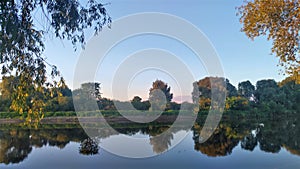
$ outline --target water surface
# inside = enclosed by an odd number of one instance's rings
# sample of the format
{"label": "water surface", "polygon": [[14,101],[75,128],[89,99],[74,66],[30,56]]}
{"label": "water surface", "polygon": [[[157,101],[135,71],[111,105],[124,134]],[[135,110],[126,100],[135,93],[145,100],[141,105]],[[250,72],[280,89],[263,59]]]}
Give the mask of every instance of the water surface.
{"label": "water surface", "polygon": [[[0,168],[24,168],[37,169],[41,168],[45,169],[59,168],[63,169],[72,168],[77,169],[102,168],[106,169],[115,168],[204,168],[250,168],[248,169],[257,168],[271,169],[275,168],[292,169],[300,167],[300,127],[297,116],[288,118],[272,119],[231,119],[223,120],[212,136],[204,143],[199,143],[199,135],[202,126],[201,122],[195,123],[192,129],[174,129],[167,134],[162,138],[157,139],[160,134],[167,131],[171,124],[119,124],[115,126],[115,130],[110,130],[106,128],[100,128],[94,129],[101,133],[94,143],[99,142],[97,152],[81,151],[85,145],[82,143],[89,138],[84,130],[78,124],[70,125],[44,125],[36,129],[29,129],[23,126],[11,125],[2,125],[0,128]],[[148,158],[136,159],[126,158],[115,155],[105,150],[101,145],[112,144],[117,148],[126,151],[148,151],[158,155],[157,156]],[[148,143],[129,147],[122,139],[124,135],[130,137],[149,139]],[[173,148],[174,141],[187,133],[187,137]]]}

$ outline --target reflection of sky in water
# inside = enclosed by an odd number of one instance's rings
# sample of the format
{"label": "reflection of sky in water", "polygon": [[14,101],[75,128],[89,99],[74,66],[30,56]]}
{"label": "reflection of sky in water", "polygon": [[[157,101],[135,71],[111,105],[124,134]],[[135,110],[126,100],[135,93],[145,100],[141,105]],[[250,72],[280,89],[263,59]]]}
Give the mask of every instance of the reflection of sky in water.
{"label": "reflection of sky in water", "polygon": [[[299,168],[300,164],[299,157],[295,155],[292,155],[283,148],[278,154],[267,153],[262,151],[257,147],[255,148],[253,152],[242,150],[240,144],[234,148],[231,155],[223,157],[209,157],[201,153],[194,150],[194,142],[192,138],[193,134],[191,132],[180,144],[169,151],[158,156],[144,159],[132,159],[116,156],[101,149],[98,155],[90,156],[82,155],[78,153],[79,143],[72,142],[62,149],[55,147],[51,147],[33,148],[33,150],[25,160],[19,164],[7,165],[0,164],[0,168],[10,168],[19,169],[23,168],[38,169],[92,169],[96,168],[107,169],[129,168],[131,169],[135,168],[139,169],[144,168],[171,168],[175,169],[200,168],[212,168],[216,169],[221,168],[238,168],[249,169],[258,168],[271,169],[275,168],[284,169],[292,169]],[[137,134],[137,137],[144,137],[140,134]],[[126,146],[126,144],[121,144],[117,146]],[[149,151],[152,149],[149,145]]]}
{"label": "reflection of sky in water", "polygon": [[[107,138],[103,139],[100,140],[100,147],[101,147],[110,152],[124,157],[135,157],[139,158],[144,157],[149,157],[153,156],[157,154],[160,154],[171,149],[175,146],[187,135],[187,131],[178,131],[180,132],[167,134],[163,138],[159,136],[158,135],[155,139],[153,136],[145,135],[140,132],[131,136],[121,134],[119,135],[114,135]],[[169,145],[168,141],[170,141]]]}

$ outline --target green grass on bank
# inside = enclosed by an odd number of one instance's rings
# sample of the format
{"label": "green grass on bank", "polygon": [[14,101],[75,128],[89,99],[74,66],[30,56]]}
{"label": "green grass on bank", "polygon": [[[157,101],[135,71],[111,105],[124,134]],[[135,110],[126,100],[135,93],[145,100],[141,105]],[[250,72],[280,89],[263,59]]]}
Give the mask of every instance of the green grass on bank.
{"label": "green grass on bank", "polygon": [[20,116],[20,114],[15,112],[0,112],[0,119],[10,119],[19,118]]}
{"label": "green grass on bank", "polygon": [[[45,118],[50,117],[76,117],[74,116],[83,117],[97,117],[101,114],[105,117],[116,117],[124,115],[141,115],[140,112],[134,111],[119,112],[115,110],[103,110],[99,111],[91,111],[79,112],[69,111],[65,112],[61,111],[55,112],[45,112],[44,115]],[[260,117],[284,116],[291,116],[296,114],[298,113],[292,112],[288,112],[276,113],[276,114],[268,112],[258,111],[253,109],[253,110],[238,111],[236,110],[225,111],[222,116],[238,117],[242,118],[246,118],[250,117],[250,118],[259,116]],[[14,112],[0,112],[0,119],[17,119],[21,117],[20,113]],[[190,115],[194,113],[190,111],[188,111],[169,110],[164,112],[160,115],[178,115],[179,113],[182,115]],[[208,113],[208,111],[200,111],[197,116],[206,116]],[[150,112],[144,112],[149,116],[154,115]],[[156,115],[161,113],[157,113],[153,112]],[[23,115],[26,116],[26,114]]]}
{"label": "green grass on bank", "polygon": [[[45,112],[44,115],[44,117],[65,117],[76,116],[76,112]],[[19,113],[15,112],[0,112],[0,119],[16,119],[21,117],[21,115]],[[26,116],[26,113],[23,115]]]}
{"label": "green grass on bank", "polygon": [[[55,112],[46,112],[44,113],[44,117],[70,117],[74,116],[85,117],[89,117],[98,116],[101,114],[100,113],[105,117],[113,117],[122,116],[123,113],[127,115],[133,115],[131,116],[137,115],[141,115],[141,113],[136,111],[127,111],[121,112],[121,113],[115,110],[102,110],[100,111],[92,111],[78,112],[74,112],[70,111],[66,112],[61,111]],[[13,119],[20,118],[21,115],[19,113],[15,112],[0,112],[0,119]],[[177,115],[180,113],[183,115],[188,115],[194,112],[187,111],[183,111],[179,112],[178,110],[170,110],[162,113],[162,115]],[[150,116],[150,115],[154,114],[156,115],[161,113],[157,112],[145,112],[146,114]],[[26,116],[26,113],[23,115]]]}

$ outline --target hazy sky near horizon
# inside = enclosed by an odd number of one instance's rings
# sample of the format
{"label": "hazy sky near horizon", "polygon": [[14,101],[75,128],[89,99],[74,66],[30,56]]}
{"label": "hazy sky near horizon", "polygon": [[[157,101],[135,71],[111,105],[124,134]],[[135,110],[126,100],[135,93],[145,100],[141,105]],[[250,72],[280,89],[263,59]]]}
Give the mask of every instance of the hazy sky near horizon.
{"label": "hazy sky near horizon", "polygon": [[[113,21],[125,16],[142,12],[158,12],[171,14],[182,18],[193,24],[204,33],[216,49],[223,67],[224,73],[231,83],[237,87],[238,83],[245,80],[249,80],[254,84],[261,79],[274,79],[277,81],[284,79],[284,75],[279,75],[278,59],[270,54],[272,42],[266,40],[266,37],[257,38],[254,42],[247,38],[244,33],[240,31],[242,25],[238,22],[240,17],[236,16],[237,10],[236,8],[242,4],[243,0],[106,0],[101,0],[102,3],[110,3],[106,8]],[[203,66],[192,59],[194,54],[181,44],[171,39],[164,37],[152,35],[145,35],[128,39],[115,47],[106,57],[103,65],[100,65],[94,80],[101,83],[103,96],[112,98],[110,86],[116,69],[128,55],[140,50],[152,48],[157,48],[168,51],[177,56],[192,70],[195,75],[195,79],[199,80],[208,75]],[[77,88],[80,86],[73,86],[73,79],[75,66],[82,50],[79,48],[75,53],[70,42],[47,37],[46,42],[46,49],[45,54],[49,62],[54,64],[58,67],[70,88]],[[129,87],[128,96],[130,100],[134,95],[138,95],[145,99],[148,97],[149,89],[153,81],[157,79],[161,79],[170,85],[175,97],[182,95],[189,95],[191,91],[185,91],[180,88],[173,77],[163,72],[157,72],[149,70],[139,74],[132,80]],[[87,34],[87,39],[92,38],[92,29]],[[112,30],[114,28],[112,22]]]}

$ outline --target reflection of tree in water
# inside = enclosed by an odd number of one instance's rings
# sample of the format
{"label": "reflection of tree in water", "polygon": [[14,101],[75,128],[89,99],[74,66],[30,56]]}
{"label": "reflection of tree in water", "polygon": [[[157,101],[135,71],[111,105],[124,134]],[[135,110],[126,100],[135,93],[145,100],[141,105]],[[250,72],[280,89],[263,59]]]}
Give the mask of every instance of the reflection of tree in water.
{"label": "reflection of tree in water", "polygon": [[[71,141],[75,142],[82,143],[80,148],[84,154],[96,154],[97,147],[94,147],[87,152],[85,148],[89,147],[90,141],[83,141],[88,137],[84,130],[77,126],[74,127],[66,126],[47,125],[38,129],[25,129],[15,126],[0,126],[0,163],[6,163],[4,164],[14,163],[18,163],[24,160],[28,155],[31,151],[33,147],[39,148],[45,146],[53,146],[58,147],[62,149]],[[135,123],[131,124],[116,124],[119,126],[114,128],[121,132],[129,135],[133,135],[139,132],[143,134],[151,136],[151,142],[154,151],[159,153],[167,150],[170,145],[173,138],[173,133],[181,130],[180,128],[171,130],[173,131],[162,136],[161,134],[170,128],[169,124],[138,124]],[[107,128],[91,128],[99,139],[106,138],[113,135],[118,135],[119,133],[113,129]]]}
{"label": "reflection of tree in water", "polygon": [[63,148],[71,141],[79,142],[85,138],[88,137],[82,128],[74,128],[72,129],[48,129],[32,130],[31,133],[31,142],[33,146],[37,145],[35,144],[36,142],[39,147],[46,145],[58,147],[62,149]]}
{"label": "reflection of tree in water", "polygon": [[299,131],[300,133],[300,126],[295,125],[297,121],[298,117],[294,117],[292,118],[284,118],[278,119],[273,121],[267,120],[264,121],[263,125],[258,125],[256,129],[252,131],[252,133],[245,137],[243,141],[241,143],[242,148],[252,151],[258,144],[261,151],[272,153],[276,153],[280,152],[281,148],[283,147],[289,151],[294,154],[299,154],[300,156],[300,145],[298,145],[300,138]]}
{"label": "reflection of tree in water", "polygon": [[258,146],[261,151],[272,153],[276,153],[280,152],[281,148],[284,148],[293,154],[300,155],[300,125],[298,121],[299,117],[293,116],[294,117],[276,119],[272,120],[267,119],[263,120],[258,120],[255,122],[250,122],[239,120],[230,120],[226,122],[221,122],[219,126],[215,131],[213,135],[204,143],[200,144],[198,140],[201,129],[201,127],[197,122],[192,129],[194,134],[193,138],[195,143],[195,150],[199,151],[209,156],[225,156],[231,154],[232,150],[241,142],[241,149],[252,151]]}
{"label": "reflection of tree in water", "polygon": [[[292,116],[294,117],[277,119],[270,121],[269,119],[261,120],[254,120],[250,123],[249,120],[226,120],[222,121],[217,129],[211,137],[205,143],[201,144],[199,142],[199,135],[202,127],[196,122],[192,129],[195,150],[200,152],[209,156],[225,156],[231,154],[232,150],[241,142],[241,149],[252,151],[257,147],[266,152],[277,153],[283,148],[295,155],[300,155],[300,124],[298,121],[299,117]],[[32,150],[32,147],[54,146],[63,148],[71,141],[80,143],[88,137],[83,129],[79,127],[62,127],[56,126],[50,127],[46,127],[39,129],[24,129],[19,127],[5,126],[0,126],[0,163],[18,163],[24,160]],[[95,128],[95,132],[100,139],[106,138],[113,135],[118,135],[118,131],[129,135],[133,135],[137,133],[145,134],[150,136],[150,143],[153,147],[153,151],[156,153],[161,153],[167,150],[170,146],[175,133],[181,130],[187,130],[187,128],[170,128],[170,124],[162,124],[158,123],[148,124],[127,123],[125,124],[118,124],[114,127],[117,131],[106,128]],[[263,122],[263,127],[258,124]]]}
{"label": "reflection of tree in water", "polygon": [[150,139],[150,143],[153,147],[153,151],[158,154],[163,152],[167,150],[171,145],[171,141],[173,138],[173,133],[169,131],[167,131],[160,135],[151,137]]}
{"label": "reflection of tree in water", "polygon": [[282,146],[283,147],[289,151],[294,154],[300,154],[300,125],[298,121],[299,117],[297,116],[292,116],[294,117],[287,118],[277,119],[273,121],[266,121],[264,126],[257,135],[257,138],[260,145],[260,149],[266,152],[277,153],[281,150]]}
{"label": "reflection of tree in water", "polygon": [[256,136],[254,134],[250,133],[249,135],[245,136],[245,137],[241,142],[241,147],[246,150],[253,151],[257,145],[258,143]]}
{"label": "reflection of tree in water", "polygon": [[278,131],[274,130],[275,131],[268,131],[266,132],[262,129],[257,135],[257,137],[259,144],[260,149],[265,152],[276,153],[278,153],[281,149],[281,141],[279,137],[283,137],[277,134],[279,134]]}
{"label": "reflection of tree in water", "polygon": [[283,138],[284,140],[283,147],[293,154],[298,155],[300,156],[300,124],[298,119],[294,119],[294,120],[288,122],[288,124],[286,126],[286,130],[285,134],[286,134]]}
{"label": "reflection of tree in water", "polygon": [[131,136],[136,134],[140,132],[140,133],[151,136],[150,141],[150,143],[153,147],[153,151],[156,153],[161,153],[167,150],[171,145],[171,141],[173,138],[173,134],[170,130],[169,132],[170,126],[171,125],[164,125],[146,124],[147,125],[143,124],[132,123],[132,124],[127,125],[127,129],[126,127],[120,128],[113,128],[117,131],[123,134],[125,134]]}
{"label": "reflection of tree in water", "polygon": [[140,128],[133,128],[135,127],[131,128],[129,125],[130,128],[115,128],[114,130],[118,131],[114,134],[120,134],[118,133],[129,135],[127,136],[131,136],[137,134],[140,130]]}
{"label": "reflection of tree in water", "polygon": [[150,124],[134,123],[127,123],[123,124],[109,126],[113,128],[102,128],[92,133],[96,133],[93,135],[102,138],[107,138],[113,135],[126,134],[124,135],[132,136],[139,133],[146,135],[155,136],[161,134],[165,131],[170,128],[170,125],[168,124],[154,124],[148,123]]}
{"label": "reflection of tree in water", "polygon": [[153,147],[153,152],[157,153],[158,154],[163,152],[169,149],[170,146],[172,145],[171,142],[174,138],[174,134],[178,132],[179,131],[184,130],[186,131],[190,129],[186,127],[188,126],[181,126],[177,128],[174,127],[170,128],[172,126],[168,125],[158,126],[153,125],[149,125],[146,130],[143,131],[144,134],[147,134],[152,137],[150,137],[150,143]]}
{"label": "reflection of tree in water", "polygon": [[200,126],[196,125],[193,127],[194,131],[194,137],[193,137],[195,144],[194,146],[195,150],[199,151],[206,155],[214,157],[219,156],[225,156],[231,154],[232,151],[234,147],[238,145],[239,141],[236,137],[235,139],[234,137],[229,135],[228,130],[227,128],[220,127],[216,129],[212,136],[205,142],[201,144],[200,142],[199,144]]}
{"label": "reflection of tree in water", "polygon": [[87,137],[85,133],[82,128],[64,129],[36,129],[38,130],[32,129],[21,129],[13,128],[8,125],[8,129],[5,125],[3,130],[0,129],[0,163],[8,164],[11,163],[18,163],[22,161],[27,158],[28,154],[32,151],[32,147],[42,147],[46,145],[59,147],[60,148],[64,148],[70,141],[74,141],[78,142],[82,140]]}
{"label": "reflection of tree in water", "polygon": [[29,139],[29,131],[20,132],[17,130],[12,130],[10,131],[0,131],[0,158],[0,163],[8,164],[11,163],[18,163],[24,160],[32,150]]}
{"label": "reflection of tree in water", "polygon": [[99,150],[99,147],[97,141],[93,140],[95,139],[88,138],[86,139],[82,142],[81,143],[79,148],[79,152],[84,155],[91,155],[98,154]]}

